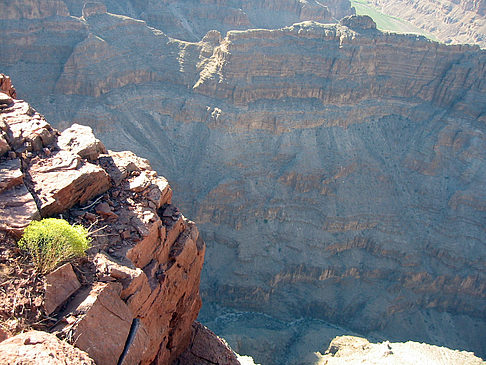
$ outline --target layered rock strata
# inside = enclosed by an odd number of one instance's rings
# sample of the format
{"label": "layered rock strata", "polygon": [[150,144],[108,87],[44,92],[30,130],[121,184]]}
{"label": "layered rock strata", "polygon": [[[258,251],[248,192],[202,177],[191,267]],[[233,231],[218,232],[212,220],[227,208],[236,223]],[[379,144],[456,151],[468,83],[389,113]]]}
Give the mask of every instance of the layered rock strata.
{"label": "layered rock strata", "polygon": [[[216,30],[223,32],[236,29],[263,28],[273,28],[285,26],[299,21],[312,20],[323,22],[335,22],[345,16],[354,14],[354,10],[348,0],[340,1],[330,0],[212,0],[196,1],[192,0],[156,1],[103,0],[97,4],[103,4],[105,9],[111,13],[121,14],[146,21],[148,25],[161,30],[166,34],[171,37],[187,41],[199,41],[209,30]],[[63,0],[72,16],[91,15],[90,11],[82,11],[84,2],[77,0]]]}
{"label": "layered rock strata", "polygon": [[[165,178],[157,176],[147,161],[129,152],[108,152],[102,143],[93,136],[90,128],[76,125],[61,133],[52,128],[45,119],[24,101],[10,98],[9,102],[0,109],[0,123],[7,147],[0,157],[0,188],[1,230],[19,234],[32,219],[60,215],[90,228],[94,239],[88,256],[89,262],[80,270],[85,273],[81,284],[69,263],[47,275],[44,307],[47,315],[58,319],[58,325],[52,330],[86,352],[97,364],[170,364],[188,347],[193,337],[192,325],[200,310],[199,280],[204,258],[205,246],[194,223],[186,219],[171,202],[172,191]],[[26,354],[37,352],[37,347],[6,351],[21,341],[26,345],[38,344],[47,350],[61,352],[66,349],[50,350],[57,346],[47,335],[34,335],[25,340],[17,338],[5,344],[5,355],[14,356],[12,351]],[[68,359],[72,353],[66,350],[65,355]],[[41,357],[32,357],[41,361]]]}
{"label": "layered rock strata", "polygon": [[486,2],[482,0],[443,1],[439,2],[433,1],[401,0],[384,1],[382,0],[373,0],[372,3],[380,9],[383,13],[394,16],[398,16],[427,31],[435,36],[441,41],[448,43],[464,43],[477,44],[486,49]]}
{"label": "layered rock strata", "polygon": [[[182,193],[177,204],[196,217],[210,247],[202,288],[206,298],[238,309],[262,311],[287,321],[303,315],[326,320],[359,332],[401,340],[425,341],[484,354],[485,311],[485,195],[485,53],[476,47],[441,45],[416,36],[385,34],[376,30],[369,18],[353,17],[334,25],[306,22],[274,30],[231,31],[225,35],[211,31],[198,43],[178,41],[136,19],[104,12],[101,6],[96,14],[81,19],[70,17],[43,20],[43,33],[33,28],[29,35],[38,42],[42,35],[60,34],[61,24],[72,32],[70,37],[49,38],[47,52],[33,55],[17,39],[19,52],[0,53],[0,65],[20,78],[17,89],[30,94],[35,103],[61,127],[76,122],[94,127],[107,146],[133,150],[151,159]],[[28,87],[24,69],[32,70],[35,79],[48,78],[42,89]],[[11,35],[20,26],[18,22],[1,23]]]}

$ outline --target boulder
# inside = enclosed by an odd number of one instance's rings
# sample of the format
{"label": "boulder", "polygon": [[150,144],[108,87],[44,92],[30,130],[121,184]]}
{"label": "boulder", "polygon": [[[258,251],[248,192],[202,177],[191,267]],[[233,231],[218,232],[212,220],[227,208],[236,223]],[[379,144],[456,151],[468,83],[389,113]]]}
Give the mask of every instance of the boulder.
{"label": "boulder", "polygon": [[57,136],[57,131],[50,126],[42,115],[38,113],[27,103],[17,99],[9,108],[0,113],[0,128],[13,150],[24,151],[41,151],[44,147],[48,147],[54,141]]}
{"label": "boulder", "polygon": [[354,30],[357,30],[376,29],[376,24],[370,16],[366,15],[354,15],[350,16],[347,16],[340,20],[340,24]]}
{"label": "boulder", "polygon": [[95,362],[86,353],[59,339],[55,335],[39,331],[32,331],[23,333],[7,339],[0,343],[0,364],[18,364],[33,365],[38,364],[61,365],[95,365]]}
{"label": "boulder", "polygon": [[32,220],[40,217],[35,200],[24,184],[20,184],[10,189],[3,191],[0,195],[0,230],[11,232],[17,236],[21,235],[24,229]]}
{"label": "boulder", "polygon": [[20,159],[15,159],[11,160],[7,160],[0,163],[0,193],[11,188],[23,183],[23,174],[21,170],[21,164]]}
{"label": "boulder", "polygon": [[122,285],[118,283],[95,283],[91,289],[87,292],[80,291],[73,300],[69,309],[69,314],[66,318],[68,325],[63,331],[68,338],[74,339],[77,347],[87,352],[97,364],[110,365],[116,365],[123,352],[133,319],[127,306],[120,298],[120,294],[122,289]]}
{"label": "boulder", "polygon": [[61,213],[78,203],[84,204],[92,198],[107,191],[111,185],[109,177],[104,170],[100,167],[80,159],[80,157],[68,151],[60,151],[44,159],[35,158],[30,162],[29,171],[31,179],[32,187],[39,201],[41,216],[46,217]]}
{"label": "boulder", "polygon": [[220,338],[207,328],[198,322],[194,322],[192,326],[192,336],[190,344],[186,350],[174,363],[174,365],[191,365],[195,364],[204,365],[209,365],[213,364],[220,365],[239,365],[240,363],[236,355],[229,346],[224,339]]}
{"label": "boulder", "polygon": [[47,275],[45,279],[45,292],[44,307],[48,315],[55,311],[57,307],[64,303],[67,299],[82,286],[76,276],[70,263],[66,263]]}
{"label": "boulder", "polygon": [[71,127],[62,132],[58,138],[57,143],[60,149],[73,152],[83,158],[93,161],[97,160],[100,154],[107,153],[106,149],[102,142],[95,137],[90,127],[77,124],[73,124]]}
{"label": "boulder", "polygon": [[2,92],[14,99],[17,97],[15,88],[13,86],[10,77],[0,73],[0,92]]}

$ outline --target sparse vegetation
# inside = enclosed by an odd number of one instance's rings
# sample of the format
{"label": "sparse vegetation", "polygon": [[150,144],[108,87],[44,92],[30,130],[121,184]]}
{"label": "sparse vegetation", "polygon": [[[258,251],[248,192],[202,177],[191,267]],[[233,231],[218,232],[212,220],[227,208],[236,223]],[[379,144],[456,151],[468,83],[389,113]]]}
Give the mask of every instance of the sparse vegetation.
{"label": "sparse vegetation", "polygon": [[78,225],[71,225],[63,219],[48,218],[40,221],[34,221],[25,229],[24,234],[18,244],[20,248],[29,252],[35,266],[38,271],[44,274],[53,270],[61,263],[76,257],[83,256],[89,247],[90,240],[88,234],[88,230],[82,226]]}

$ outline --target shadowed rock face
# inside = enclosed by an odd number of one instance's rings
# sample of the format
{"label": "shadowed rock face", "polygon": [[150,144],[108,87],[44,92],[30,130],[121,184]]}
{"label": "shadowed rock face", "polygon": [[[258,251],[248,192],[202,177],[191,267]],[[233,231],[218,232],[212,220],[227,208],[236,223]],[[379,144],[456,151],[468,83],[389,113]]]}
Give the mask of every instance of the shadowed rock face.
{"label": "shadowed rock face", "polygon": [[[486,331],[485,243],[486,112],[485,53],[474,47],[437,45],[420,37],[382,34],[365,18],[351,18],[336,26],[305,22],[275,30],[231,31],[225,36],[213,31],[199,43],[179,42],[135,19],[104,13],[81,19],[67,17],[43,20],[43,33],[29,32],[35,44],[46,34],[59,34],[64,25],[73,36],[47,42],[54,54],[24,52],[0,54],[0,63],[15,79],[19,95],[29,95],[38,109],[62,126],[76,122],[92,126],[107,146],[133,150],[149,158],[176,186],[180,206],[196,220],[209,246],[202,286],[206,300],[244,309],[262,311],[284,319],[306,316],[321,318],[366,333],[373,333],[399,340],[413,339],[486,353],[481,334]],[[42,87],[29,89],[25,69],[49,81]],[[0,23],[11,31],[20,23]],[[10,47],[10,42],[6,36],[1,47]]]}
{"label": "shadowed rock face", "polygon": [[[235,29],[264,28],[277,28],[297,22],[307,20],[312,20],[324,22],[335,22],[344,16],[354,14],[354,10],[348,0],[224,0],[170,0],[151,0],[147,1],[133,0],[103,0],[102,2],[111,13],[121,14],[146,21],[148,25],[161,30],[170,37],[188,41],[198,41],[209,31],[215,29],[222,32]],[[76,0],[64,0],[72,15],[80,16],[84,1]]]}

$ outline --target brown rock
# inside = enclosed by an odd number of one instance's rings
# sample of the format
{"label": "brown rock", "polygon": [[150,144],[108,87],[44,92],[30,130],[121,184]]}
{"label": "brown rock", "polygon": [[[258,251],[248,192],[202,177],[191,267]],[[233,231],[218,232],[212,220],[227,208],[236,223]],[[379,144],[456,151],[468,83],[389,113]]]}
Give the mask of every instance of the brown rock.
{"label": "brown rock", "polygon": [[45,279],[46,287],[44,305],[45,310],[48,315],[55,311],[55,309],[63,303],[74,293],[78,290],[81,286],[74,272],[70,263],[66,263],[54,271],[48,274]]}
{"label": "brown rock", "polygon": [[7,140],[3,134],[4,133],[0,133],[0,156],[2,156],[10,150],[10,147],[7,141]]}
{"label": "brown rock", "polygon": [[9,337],[8,333],[5,331],[0,327],[0,342],[4,341],[5,340]]}
{"label": "brown rock", "polygon": [[18,100],[11,107],[0,114],[0,128],[5,134],[7,141],[14,150],[22,149],[21,150],[27,149],[29,151],[39,151],[52,143],[55,139],[57,132],[47,122],[44,117],[38,113],[26,102]]}
{"label": "brown rock", "polygon": [[144,190],[149,186],[150,182],[145,172],[143,172],[138,176],[137,176],[130,181],[129,185],[129,189],[134,192],[140,192]]}
{"label": "brown rock", "polygon": [[240,365],[236,355],[225,341],[217,336],[211,331],[209,329],[198,322],[194,322],[192,326],[192,335],[191,342],[185,352],[181,354],[179,358],[174,363],[174,365],[191,365],[195,364],[206,365],[214,364],[221,365]]}
{"label": "brown rock", "polygon": [[101,156],[99,160],[101,166],[105,169],[112,179],[115,185],[118,186],[121,182],[123,180],[128,177],[130,173],[141,170],[150,169],[148,161],[137,156],[133,153],[129,151],[115,152],[109,150],[109,155],[105,155]]}
{"label": "brown rock", "polygon": [[105,202],[104,202],[97,205],[95,210],[97,214],[101,215],[104,219],[109,220],[114,220],[118,219],[118,215],[117,214],[113,212],[112,208]]}
{"label": "brown rock", "polygon": [[121,232],[121,236],[123,239],[127,239],[131,237],[131,234],[129,230],[126,230]]}
{"label": "brown rock", "polygon": [[6,108],[12,104],[13,104],[13,100],[11,97],[4,93],[0,92],[0,109]]}
{"label": "brown rock", "polygon": [[73,307],[69,309],[72,314],[65,319],[71,324],[62,330],[70,338],[75,339],[76,346],[89,354],[97,364],[112,365],[116,365],[123,351],[130,329],[133,318],[127,306],[120,298],[122,285],[118,283],[95,283],[87,295],[81,291],[73,300]]}
{"label": "brown rock", "polygon": [[0,163],[0,193],[15,186],[22,184],[23,180],[23,174],[20,168],[21,166],[20,159],[16,159],[12,160],[7,160]]}
{"label": "brown rock", "polygon": [[84,214],[84,218],[91,222],[95,222],[97,218],[97,216],[95,214],[88,212]]}
{"label": "brown rock", "polygon": [[92,198],[107,191],[111,186],[109,178],[105,171],[99,167],[90,163],[82,161],[78,156],[66,151],[61,151],[52,155],[45,159],[32,161],[29,171],[31,178],[33,187],[41,206],[41,215],[45,217],[60,213],[78,203],[83,204]]}
{"label": "brown rock", "polygon": [[57,141],[59,147],[64,150],[70,151],[78,155],[82,158],[85,158],[92,161],[98,159],[99,155],[102,154],[107,153],[106,149],[102,142],[94,137],[91,127],[77,124],[73,124],[71,127],[62,132]]}
{"label": "brown rock", "polygon": [[20,236],[24,229],[32,220],[40,217],[35,201],[31,194],[27,189],[24,184],[22,184],[0,193],[0,230],[8,231]]}
{"label": "brown rock", "polygon": [[10,77],[0,73],[0,91],[6,94],[15,100],[16,96],[17,98],[15,89],[12,84]]}
{"label": "brown rock", "polygon": [[36,364],[63,365],[95,365],[95,362],[84,352],[76,348],[64,341],[59,340],[55,335],[39,331],[30,331],[5,340],[0,343],[0,364],[19,364],[32,365]]}

